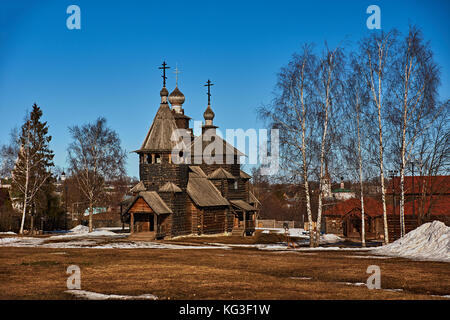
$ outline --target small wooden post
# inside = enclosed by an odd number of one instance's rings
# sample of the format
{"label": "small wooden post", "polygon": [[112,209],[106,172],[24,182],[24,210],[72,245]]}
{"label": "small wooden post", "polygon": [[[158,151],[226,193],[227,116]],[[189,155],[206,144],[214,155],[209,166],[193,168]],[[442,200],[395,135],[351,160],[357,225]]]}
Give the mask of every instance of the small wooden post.
{"label": "small wooden post", "polygon": [[204,232],[204,209],[202,209],[201,214],[201,234],[205,233]]}
{"label": "small wooden post", "polygon": [[244,237],[246,234],[246,226],[247,228],[246,219],[246,212],[247,211],[243,210],[243,215],[244,231]]}
{"label": "small wooden post", "polygon": [[132,212],[129,214],[131,215],[130,218],[130,233],[134,233],[134,213]]}
{"label": "small wooden post", "polygon": [[224,210],[225,217],[224,221],[225,220],[224,230],[225,234],[227,232],[228,216],[227,209]]}
{"label": "small wooden post", "polygon": [[153,213],[154,225],[155,239],[157,234],[158,233],[157,214],[155,213]]}

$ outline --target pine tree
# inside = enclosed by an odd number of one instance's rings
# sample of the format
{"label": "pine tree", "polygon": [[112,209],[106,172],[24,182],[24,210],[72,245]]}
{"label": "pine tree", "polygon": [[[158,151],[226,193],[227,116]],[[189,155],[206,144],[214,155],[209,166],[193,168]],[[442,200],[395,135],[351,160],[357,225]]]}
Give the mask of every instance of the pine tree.
{"label": "pine tree", "polygon": [[22,202],[22,216],[19,234],[23,234],[25,219],[27,213],[31,214],[31,210],[35,205],[35,200],[43,185],[51,176],[50,168],[54,166],[52,161],[54,156],[53,151],[48,147],[52,137],[48,133],[47,122],[41,122],[42,111],[35,103],[31,112],[26,118],[21,128],[21,133],[17,142],[20,147],[17,160],[12,173],[12,190]]}

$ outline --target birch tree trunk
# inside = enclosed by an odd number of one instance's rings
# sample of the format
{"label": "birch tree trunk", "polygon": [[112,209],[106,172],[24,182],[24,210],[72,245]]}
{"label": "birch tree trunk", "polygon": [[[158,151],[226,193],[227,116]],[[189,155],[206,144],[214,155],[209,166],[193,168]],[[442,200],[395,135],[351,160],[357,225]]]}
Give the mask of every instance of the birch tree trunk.
{"label": "birch tree trunk", "polygon": [[[24,225],[26,213],[27,201],[27,196],[25,195],[24,197],[22,213],[21,224],[19,234],[21,234],[22,236],[24,229]],[[28,178],[26,184],[26,190],[28,187]]]}
{"label": "birch tree trunk", "polygon": [[[308,218],[308,222],[310,242],[310,247],[314,247],[313,230],[313,222],[311,208],[311,204],[309,192],[308,174],[306,158],[306,143],[305,138],[306,132],[304,120],[304,116],[303,118],[302,123],[302,146],[303,174],[305,193],[306,201],[306,205]],[[303,114],[305,114],[305,109],[303,105]]]}
{"label": "birch tree trunk", "polygon": [[[387,216],[385,190],[384,171],[384,163],[383,159],[384,155],[383,136],[383,131],[382,112],[383,102],[382,89],[383,75],[385,68],[387,52],[390,43],[389,34],[379,39],[377,37],[369,39],[368,49],[365,49],[367,57],[367,66],[366,79],[372,93],[373,102],[377,109],[378,127],[379,160],[379,167],[382,203],[383,213],[384,235],[384,243],[388,244],[389,240]],[[372,53],[378,60],[378,66],[373,64],[373,58]],[[375,48],[373,53],[371,50],[371,45]],[[377,84],[375,81],[374,72],[376,75]]]}
{"label": "birch tree trunk", "polygon": [[324,117],[322,126],[323,130],[321,140],[319,186],[318,213],[316,229],[317,229],[315,244],[317,247],[320,243],[321,223],[323,208],[323,182],[325,159],[325,148],[329,139],[328,135],[329,123],[329,115],[332,110],[332,102],[337,105],[336,89],[339,82],[339,71],[344,72],[340,68],[344,64],[340,57],[340,48],[337,48],[332,51],[327,50],[326,55],[322,60],[321,65],[321,70],[319,80],[323,89],[322,101],[320,113],[323,113]]}
{"label": "birch tree trunk", "polygon": [[314,247],[313,231],[313,221],[311,207],[311,203],[309,191],[308,172],[306,149],[306,110],[304,98],[303,93],[303,85],[304,73],[305,61],[302,66],[302,73],[301,71],[302,82],[300,96],[300,100],[302,108],[301,126],[302,136],[301,138],[302,142],[302,148],[301,146],[302,154],[302,164],[304,184],[305,191],[306,205],[308,218],[308,222],[310,243],[310,247]]}
{"label": "birch tree trunk", "polygon": [[[387,244],[389,243],[389,237],[388,228],[387,215],[386,204],[385,189],[384,174],[383,151],[383,140],[382,131],[381,108],[381,104],[379,104],[377,110],[378,108],[378,113],[379,135],[379,157],[380,177],[382,197],[383,212],[384,234],[384,243]],[[381,85],[379,89],[381,98]]]}
{"label": "birch tree trunk", "polygon": [[23,234],[24,230],[24,226],[26,214],[28,203],[29,182],[30,172],[30,153],[29,148],[30,132],[29,123],[27,129],[28,130],[27,135],[27,140],[25,159],[25,184],[23,192],[24,193],[23,206],[21,224],[19,234]]}
{"label": "birch tree trunk", "polygon": [[92,232],[93,230],[93,223],[92,219],[93,213],[93,206],[92,202],[90,202],[89,207],[89,232]]}
{"label": "birch tree trunk", "polygon": [[325,152],[325,148],[326,138],[328,126],[328,103],[327,101],[327,106],[325,109],[325,118],[321,145],[320,166],[319,192],[318,207],[318,212],[316,228],[317,230],[315,242],[315,247],[319,246],[320,240],[321,221],[323,201],[323,196],[322,187],[324,171],[323,169],[324,165]]}
{"label": "birch tree trunk", "polygon": [[360,122],[359,107],[357,106],[356,114],[357,126],[358,149],[359,171],[360,187],[361,191],[360,195],[361,207],[361,239],[362,247],[366,247],[365,236],[365,219],[364,202],[363,181],[362,158],[361,145],[360,126]]}

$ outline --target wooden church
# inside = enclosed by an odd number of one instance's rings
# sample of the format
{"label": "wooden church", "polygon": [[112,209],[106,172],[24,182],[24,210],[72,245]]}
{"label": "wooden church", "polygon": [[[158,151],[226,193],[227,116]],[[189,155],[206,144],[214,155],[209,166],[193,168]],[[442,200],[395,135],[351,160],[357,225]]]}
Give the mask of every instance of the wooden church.
{"label": "wooden church", "polygon": [[[192,234],[210,234],[229,233],[241,235],[252,235],[255,229],[255,218],[257,210],[255,206],[258,201],[249,189],[251,176],[241,170],[239,159],[243,154],[216,134],[216,127],[213,123],[214,115],[210,101],[210,88],[212,84],[208,79],[208,104],[204,114],[204,122],[201,135],[195,137],[192,130],[189,126],[190,118],[184,114],[183,104],[186,98],[178,87],[178,81],[174,90],[169,94],[166,85],[165,70],[169,68],[164,61],[162,68],[163,87],[160,92],[161,102],[152,124],[140,148],[135,151],[139,156],[139,168],[140,182],[130,190],[132,197],[122,205],[121,215],[123,222],[130,225],[130,231],[133,235],[153,239],[160,239]],[[173,138],[179,132],[184,132],[184,151],[175,152],[179,156],[174,159],[174,152],[181,145]],[[212,157],[204,157],[204,151],[211,147],[211,143],[222,148],[213,148]]]}

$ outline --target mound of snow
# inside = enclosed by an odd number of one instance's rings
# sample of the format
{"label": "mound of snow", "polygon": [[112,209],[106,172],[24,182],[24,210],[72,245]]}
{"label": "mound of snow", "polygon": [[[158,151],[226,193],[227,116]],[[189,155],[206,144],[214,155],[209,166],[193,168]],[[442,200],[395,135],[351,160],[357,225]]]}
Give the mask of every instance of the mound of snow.
{"label": "mound of snow", "polygon": [[325,235],[321,235],[320,243],[336,243],[344,240],[338,236],[334,234],[323,234]]}
{"label": "mound of snow", "polygon": [[81,225],[77,225],[77,226],[73,228],[70,230],[68,231],[71,233],[88,233],[89,231],[89,227]]}
{"label": "mound of snow", "polygon": [[69,231],[71,235],[72,234],[87,234],[90,236],[114,236],[118,234],[108,230],[107,230],[104,228],[94,229],[93,232],[89,233],[89,227],[81,225],[78,225]]}
{"label": "mound of snow", "polygon": [[119,234],[115,233],[111,231],[105,230],[95,230],[92,232],[88,234],[91,236],[122,236]]}
{"label": "mound of snow", "polygon": [[403,238],[399,239],[392,243],[384,246],[372,249],[373,253],[382,255],[393,256],[422,260],[441,261],[450,262],[450,227],[439,221],[432,221],[434,222],[424,224],[412,231],[406,234]]}

